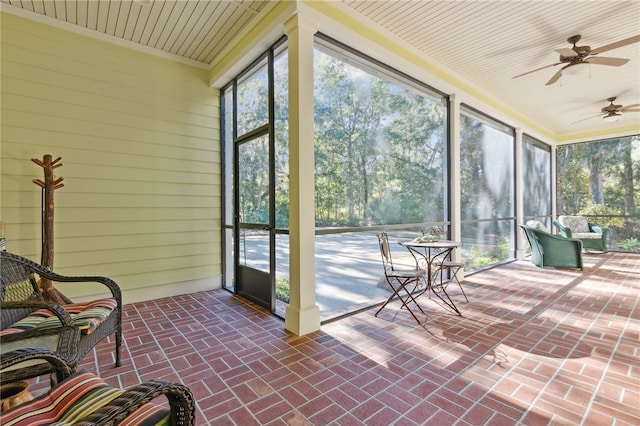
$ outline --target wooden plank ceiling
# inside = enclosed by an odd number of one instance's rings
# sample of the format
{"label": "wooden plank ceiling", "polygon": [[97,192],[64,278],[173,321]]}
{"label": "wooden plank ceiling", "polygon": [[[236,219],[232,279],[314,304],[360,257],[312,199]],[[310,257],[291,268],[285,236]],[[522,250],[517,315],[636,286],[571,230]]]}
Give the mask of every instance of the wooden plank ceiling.
{"label": "wooden plank ceiling", "polygon": [[[552,66],[559,61],[558,49],[571,47],[566,38],[581,34],[579,46],[588,45],[593,49],[640,34],[640,0],[622,1],[561,0],[549,1],[531,1],[509,0],[502,1],[382,0],[331,0],[333,4],[375,27],[482,90],[486,94],[558,136],[594,131],[615,131],[619,128],[640,127],[640,113],[625,113],[617,123],[609,123],[596,116],[609,97],[617,96],[616,104],[628,105],[640,103],[640,42],[610,50],[600,56],[630,59],[624,66],[588,65],[585,73],[575,76],[563,75],[556,84],[544,85],[563,65]],[[6,8],[18,8],[29,14],[39,14],[172,55],[195,64],[210,67],[228,47],[274,6],[275,2],[255,0],[180,1],[170,0],[0,0]],[[549,67],[514,80],[514,76],[543,67]]]}

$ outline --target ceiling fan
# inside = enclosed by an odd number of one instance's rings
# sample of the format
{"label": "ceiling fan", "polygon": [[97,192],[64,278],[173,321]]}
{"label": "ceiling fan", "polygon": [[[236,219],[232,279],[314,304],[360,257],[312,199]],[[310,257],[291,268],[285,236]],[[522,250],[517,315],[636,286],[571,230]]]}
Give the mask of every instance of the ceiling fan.
{"label": "ceiling fan", "polygon": [[592,64],[612,66],[621,66],[627,63],[630,59],[594,56],[601,53],[628,45],[640,41],[640,35],[635,36],[602,46],[593,50],[588,46],[576,46],[582,35],[575,35],[566,40],[573,45],[571,48],[564,48],[555,50],[559,55],[559,61],[553,64],[542,67],[513,77],[515,79],[541,70],[559,65],[564,65],[561,69],[556,72],[545,85],[550,85],[559,80],[563,73],[567,74],[577,70],[576,65]]}
{"label": "ceiling fan", "polygon": [[640,104],[633,104],[624,106],[613,104],[617,97],[611,97],[607,99],[610,104],[602,108],[600,113],[596,115],[577,121],[571,124],[575,124],[592,118],[598,117],[602,117],[604,121],[610,122],[614,122],[619,120],[623,113],[632,112],[640,112]]}

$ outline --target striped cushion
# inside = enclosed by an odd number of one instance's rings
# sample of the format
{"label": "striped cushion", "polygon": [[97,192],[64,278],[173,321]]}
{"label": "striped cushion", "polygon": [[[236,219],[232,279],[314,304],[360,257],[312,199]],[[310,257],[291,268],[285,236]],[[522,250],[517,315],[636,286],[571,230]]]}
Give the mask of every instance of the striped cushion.
{"label": "striped cushion", "polygon": [[[0,424],[6,426],[71,425],[79,421],[84,417],[94,412],[122,394],[123,390],[110,387],[101,379],[89,372],[83,371],[73,375],[58,385],[47,394],[41,396],[27,403],[0,413]],[[142,406],[127,418],[121,425],[140,425],[144,426],[157,425],[170,425],[169,409],[149,403]]]}
{"label": "striped cushion", "polygon": [[[74,322],[74,326],[81,330],[82,334],[91,334],[111,313],[116,308],[117,304],[116,300],[112,298],[106,298],[84,303],[79,303],[63,305],[63,307],[71,316]],[[36,327],[53,327],[61,325],[59,319],[50,310],[42,309],[32,313],[28,316],[11,325],[8,329],[2,330],[1,335],[25,331],[29,330]]]}

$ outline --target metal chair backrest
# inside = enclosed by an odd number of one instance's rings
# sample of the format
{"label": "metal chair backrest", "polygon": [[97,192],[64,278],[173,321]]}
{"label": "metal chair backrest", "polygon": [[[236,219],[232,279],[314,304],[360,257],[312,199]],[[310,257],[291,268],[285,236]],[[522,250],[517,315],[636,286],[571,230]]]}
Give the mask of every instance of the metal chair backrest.
{"label": "metal chair backrest", "polygon": [[386,274],[392,274],[394,270],[393,262],[389,245],[388,236],[386,232],[381,232],[377,234],[379,242],[380,251],[384,269]]}

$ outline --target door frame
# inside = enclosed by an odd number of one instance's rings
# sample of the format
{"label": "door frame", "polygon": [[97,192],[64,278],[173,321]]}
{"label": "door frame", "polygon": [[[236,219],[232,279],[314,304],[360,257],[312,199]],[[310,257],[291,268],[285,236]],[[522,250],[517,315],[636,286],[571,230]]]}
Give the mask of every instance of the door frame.
{"label": "door frame", "polygon": [[[234,260],[235,292],[240,295],[274,312],[275,304],[275,205],[274,138],[274,132],[272,123],[273,99],[270,95],[269,104],[269,122],[245,134],[238,138],[234,138],[233,145],[234,156],[233,167],[234,191],[234,212],[233,233],[236,246],[234,253]],[[269,216],[268,223],[255,223],[241,222],[240,213],[240,189],[239,166],[240,158],[239,151],[241,145],[252,142],[267,135],[269,158],[268,157]],[[243,231],[252,229],[268,231],[269,259],[269,271],[267,272],[244,265],[241,261],[240,240],[244,238]],[[272,69],[268,69],[270,92],[273,84],[272,77]],[[234,133],[237,128],[234,124]],[[266,290],[261,286],[267,286]]]}

